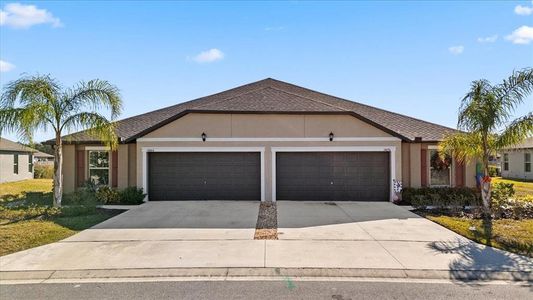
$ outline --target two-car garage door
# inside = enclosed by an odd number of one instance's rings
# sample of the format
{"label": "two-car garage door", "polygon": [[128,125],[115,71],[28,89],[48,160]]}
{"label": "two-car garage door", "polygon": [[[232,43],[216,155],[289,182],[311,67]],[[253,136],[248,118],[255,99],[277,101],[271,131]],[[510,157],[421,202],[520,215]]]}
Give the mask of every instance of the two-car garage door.
{"label": "two-car garage door", "polygon": [[[357,201],[388,201],[390,186],[389,152],[278,152],[275,156],[275,188],[277,200]],[[261,160],[259,152],[151,152],[148,157],[148,188],[150,200],[261,200]]]}

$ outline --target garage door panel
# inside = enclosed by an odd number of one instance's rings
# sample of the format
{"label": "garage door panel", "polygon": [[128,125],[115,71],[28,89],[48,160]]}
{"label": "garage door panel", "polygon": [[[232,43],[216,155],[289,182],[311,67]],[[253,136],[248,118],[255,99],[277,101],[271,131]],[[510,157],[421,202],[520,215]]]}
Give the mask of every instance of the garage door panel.
{"label": "garage door panel", "polygon": [[168,153],[150,153],[148,165],[149,173],[149,186],[148,191],[150,200],[260,200],[261,185],[260,180],[260,153],[224,152],[170,152]]}
{"label": "garage door panel", "polygon": [[389,153],[385,152],[278,152],[276,156],[276,199],[281,200],[311,200],[334,201],[388,201],[390,188],[389,161]]}

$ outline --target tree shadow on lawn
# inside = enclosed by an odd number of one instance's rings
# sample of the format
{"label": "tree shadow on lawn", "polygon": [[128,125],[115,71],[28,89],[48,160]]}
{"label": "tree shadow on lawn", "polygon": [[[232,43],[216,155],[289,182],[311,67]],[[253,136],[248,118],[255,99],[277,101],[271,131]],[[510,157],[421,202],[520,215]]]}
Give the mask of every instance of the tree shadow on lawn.
{"label": "tree shadow on lawn", "polygon": [[498,273],[503,276],[502,272],[507,272],[511,277],[503,280],[511,280],[530,281],[533,276],[533,260],[528,257],[493,248],[493,247],[482,245],[472,241],[466,241],[458,239],[455,241],[438,241],[430,243],[428,247],[438,253],[451,254],[457,254],[459,257],[450,262],[449,267],[451,279],[467,282],[474,280],[484,281],[485,280],[494,280],[499,278]]}

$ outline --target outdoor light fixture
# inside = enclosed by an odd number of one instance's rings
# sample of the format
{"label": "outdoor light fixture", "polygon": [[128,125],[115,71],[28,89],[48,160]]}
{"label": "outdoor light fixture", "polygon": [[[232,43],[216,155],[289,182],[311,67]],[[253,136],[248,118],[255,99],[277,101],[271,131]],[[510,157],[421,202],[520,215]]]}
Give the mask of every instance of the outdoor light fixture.
{"label": "outdoor light fixture", "polygon": [[330,132],[329,137],[329,141],[333,141],[334,135],[334,133],[332,132]]}
{"label": "outdoor light fixture", "polygon": [[206,140],[206,138],[207,136],[205,132],[201,134],[202,141],[205,142]]}

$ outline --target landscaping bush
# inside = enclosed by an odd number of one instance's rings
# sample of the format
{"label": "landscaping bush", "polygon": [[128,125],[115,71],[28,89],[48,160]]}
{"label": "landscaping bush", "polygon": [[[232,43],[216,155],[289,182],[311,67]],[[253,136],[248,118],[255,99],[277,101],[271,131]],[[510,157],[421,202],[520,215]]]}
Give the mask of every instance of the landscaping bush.
{"label": "landscaping bush", "polygon": [[144,199],[146,195],[143,193],[143,189],[142,188],[132,187],[128,187],[126,188],[120,192],[120,204],[142,204]]}
{"label": "landscaping bush", "polygon": [[105,204],[119,204],[121,201],[121,194],[118,190],[114,189],[111,188],[107,186],[103,186],[98,189],[95,194],[96,198],[100,203]]}
{"label": "landscaping bush", "polygon": [[500,176],[500,173],[498,167],[493,166],[489,166],[489,176],[491,177],[495,177]]}
{"label": "landscaping bush", "polygon": [[86,188],[81,188],[71,193],[63,195],[62,205],[71,206],[79,205],[90,206],[96,206],[98,201],[94,192]]}
{"label": "landscaping bush", "polygon": [[438,188],[424,187],[422,188],[404,188],[402,191],[402,201],[406,203],[410,203],[413,207],[423,209],[429,206],[445,209],[461,209],[465,206],[477,206],[481,203],[480,197],[475,189],[464,187],[442,187]]}
{"label": "landscaping bush", "polygon": [[34,166],[34,178],[37,179],[52,179],[53,177],[53,165],[49,164],[36,163]]}

